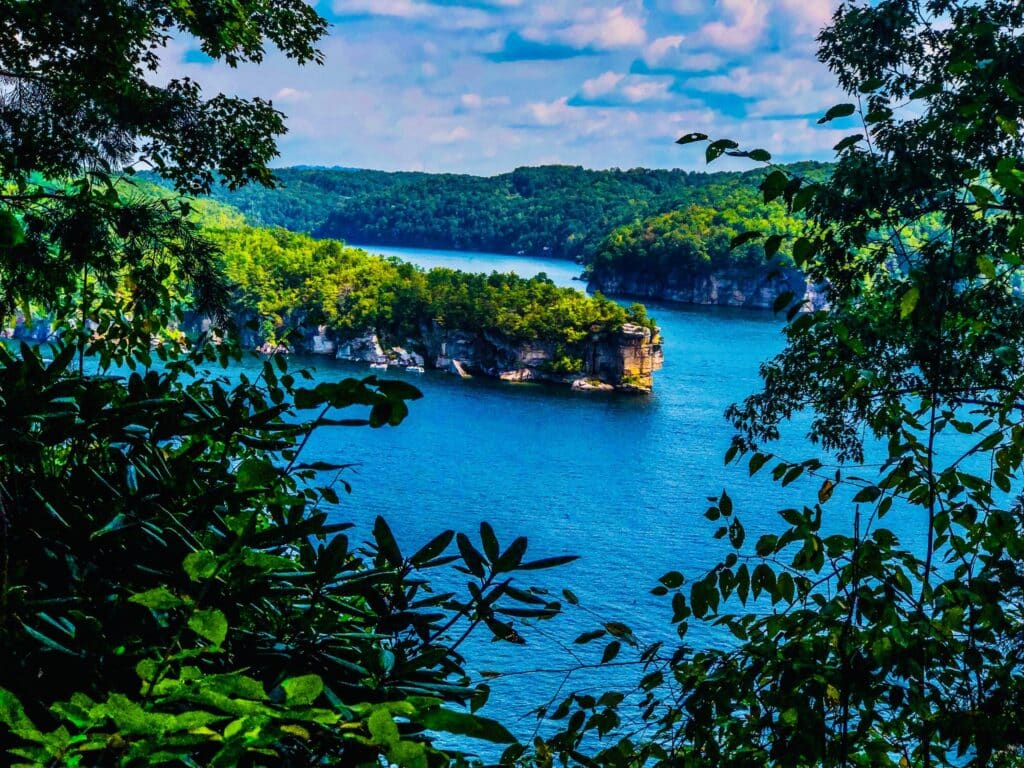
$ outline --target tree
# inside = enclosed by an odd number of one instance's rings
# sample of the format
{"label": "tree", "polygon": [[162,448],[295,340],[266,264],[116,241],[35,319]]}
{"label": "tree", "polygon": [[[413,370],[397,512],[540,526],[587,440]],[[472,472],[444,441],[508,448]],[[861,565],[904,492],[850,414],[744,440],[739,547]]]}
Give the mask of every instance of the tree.
{"label": "tree", "polygon": [[[273,156],[283,117],[266,101],[204,96],[190,80],[157,85],[160,49],[174,34],[190,33],[208,55],[231,64],[260,60],[268,40],[298,62],[315,61],[325,22],[302,0],[101,0],[95,2],[5,1],[0,32],[0,315],[8,329],[20,310],[26,324],[45,314],[58,330],[48,345],[0,346],[0,743],[5,765],[379,765],[382,759],[416,767],[462,761],[460,751],[435,747],[437,732],[503,743],[515,741],[503,725],[475,714],[489,691],[465,675],[460,647],[481,626],[498,640],[519,643],[518,621],[557,614],[559,604],[517,585],[515,572],[556,566],[573,558],[526,561],[527,541],[518,537],[503,547],[489,525],[480,527],[479,543],[448,530],[413,551],[399,545],[383,518],[375,521],[372,544],[355,547],[323,508],[337,503],[346,465],[304,461],[303,451],[314,429],[398,425],[419,393],[409,385],[375,379],[312,382],[280,356],[262,360],[256,376],[224,369],[242,355],[220,317],[228,290],[215,246],[197,230],[187,198],[145,195],[124,165],[151,165],[184,192],[206,191],[216,177],[230,185],[273,182],[266,163]],[[213,315],[218,333],[188,341],[172,330],[186,308]],[[468,580],[464,593],[432,592],[428,575],[450,565]]]}
{"label": "tree", "polygon": [[[808,227],[792,243],[793,260],[827,288],[831,310],[802,313],[799,297],[788,297],[787,349],[763,366],[764,389],[729,411],[738,435],[727,457],[786,486],[801,477],[814,479],[814,492],[804,506],[779,511],[781,529],[748,545],[741,518],[727,493],[714,497],[706,515],[730,549],[721,564],[682,589],[683,573],[665,574],[655,593],[670,595],[681,647],[642,649],[648,672],[632,699],[572,697],[554,715],[571,718],[548,747],[568,753],[585,748],[609,720],[635,712],[640,722],[624,741],[590,750],[593,765],[626,765],[647,757],[662,765],[785,766],[1024,765],[1024,675],[1019,658],[1024,632],[1020,469],[1024,458],[1021,266],[1024,228],[1024,76],[1024,6],[1014,0],[884,0],[844,3],[821,35],[820,56],[854,100],[831,108],[821,123],[852,119],[850,136],[837,144],[833,176],[820,184],[775,167],[761,186],[765,201],[781,199],[793,214],[806,214]],[[795,413],[812,413],[810,435],[823,454],[795,462],[772,454],[772,445]],[[726,628],[734,639],[729,647],[697,648],[685,643],[691,620]],[[720,139],[707,144],[708,161],[728,153],[770,163],[769,153]],[[780,249],[780,239],[768,238],[768,256]],[[920,532],[903,542],[894,529]],[[708,139],[692,133],[681,144]]]}

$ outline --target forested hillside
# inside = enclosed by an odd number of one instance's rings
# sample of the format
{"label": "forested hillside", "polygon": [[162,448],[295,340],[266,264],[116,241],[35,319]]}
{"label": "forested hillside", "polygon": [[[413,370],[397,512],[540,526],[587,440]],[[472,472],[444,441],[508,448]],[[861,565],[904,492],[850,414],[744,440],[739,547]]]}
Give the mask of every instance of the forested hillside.
{"label": "forested hillside", "polygon": [[333,240],[320,240],[283,230],[240,226],[205,231],[221,250],[225,273],[236,290],[237,309],[254,312],[264,321],[268,336],[299,323],[309,326],[325,325],[343,340],[372,330],[386,340],[401,341],[421,335],[423,326],[436,325],[465,332],[497,334],[514,344],[538,339],[572,346],[598,330],[617,331],[626,321],[653,328],[641,305],[626,309],[602,296],[589,297],[574,289],[558,287],[542,276],[528,279],[506,274],[470,274],[440,267],[427,271],[396,259],[376,256]]}
{"label": "forested hillside", "polygon": [[[642,169],[595,171],[569,166],[526,167],[494,177],[443,174],[399,173],[359,170],[294,168],[277,170],[280,185],[272,190],[249,188],[233,192],[222,186],[213,188],[214,198],[238,207],[252,224],[276,226],[356,243],[536,254],[588,261],[613,229],[652,217],[697,206],[723,211],[742,200],[742,214],[762,219],[782,216],[781,210],[767,211],[757,200],[764,171],[707,173]],[[821,173],[827,166],[809,163],[788,167],[795,173]]]}

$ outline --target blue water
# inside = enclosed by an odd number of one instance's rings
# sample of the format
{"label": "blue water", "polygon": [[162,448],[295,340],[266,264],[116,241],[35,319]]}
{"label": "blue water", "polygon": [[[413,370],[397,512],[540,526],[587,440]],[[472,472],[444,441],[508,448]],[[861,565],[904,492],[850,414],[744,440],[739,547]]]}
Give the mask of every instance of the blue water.
{"label": "blue water", "polygon": [[[722,415],[728,406],[758,388],[758,365],[782,348],[781,323],[768,312],[650,305],[664,335],[665,366],[655,377],[655,393],[644,397],[582,393],[535,385],[512,385],[486,380],[461,381],[440,373],[414,374],[390,370],[387,376],[412,381],[424,392],[404,424],[395,429],[323,431],[311,442],[307,458],[359,465],[347,478],[354,489],[332,513],[338,521],[353,522],[364,539],[378,514],[386,516],[405,552],[412,552],[445,527],[475,535],[481,521],[490,521],[504,545],[520,534],[530,538],[529,559],[568,553],[583,555],[579,561],[563,568],[523,575],[557,594],[567,586],[579,596],[584,609],[568,608],[561,617],[538,628],[525,648],[487,642],[483,637],[464,648],[472,671],[497,670],[514,674],[498,682],[486,712],[517,724],[521,736],[529,736],[534,722],[526,713],[558,692],[574,652],[591,661],[604,645],[572,646],[573,638],[607,620],[625,621],[644,642],[674,638],[668,599],[649,595],[659,576],[672,569],[696,576],[719,562],[730,549],[711,537],[717,525],[704,519],[708,496],[727,488],[747,528],[748,540],[779,528],[778,509],[813,502],[818,483],[799,482],[783,490],[764,474],[751,479],[744,468],[722,464],[732,431]],[[574,265],[545,259],[373,248],[426,266],[443,265],[482,271],[518,269],[523,274],[541,271],[570,286]],[[598,690],[640,678],[636,669],[622,668],[608,672],[577,674],[561,692],[580,687]],[[367,367],[320,358],[309,361],[324,378],[368,374]],[[812,456],[798,425],[774,450],[790,460]],[[697,625],[687,640],[707,644],[726,641],[714,631]]]}
{"label": "blue water", "polygon": [[544,272],[558,286],[582,289],[585,285],[578,279],[582,273],[582,266],[571,261],[531,256],[506,255],[465,251],[451,251],[371,245],[354,245],[371,253],[396,257],[416,264],[425,268],[444,267],[470,272],[514,272],[526,278]]}

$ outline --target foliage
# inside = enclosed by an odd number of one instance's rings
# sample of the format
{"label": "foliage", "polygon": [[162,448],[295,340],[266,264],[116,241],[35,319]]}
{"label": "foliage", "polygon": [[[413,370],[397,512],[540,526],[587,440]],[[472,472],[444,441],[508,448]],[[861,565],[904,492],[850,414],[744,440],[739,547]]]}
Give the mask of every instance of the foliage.
{"label": "foliage", "polygon": [[491,333],[515,343],[542,340],[575,345],[594,332],[618,330],[627,321],[654,327],[640,304],[628,310],[601,296],[588,297],[576,289],[557,287],[543,275],[528,280],[512,274],[470,274],[440,267],[426,271],[397,259],[375,256],[332,240],[317,240],[280,229],[271,230],[239,227],[207,232],[223,254],[224,270],[237,289],[239,309],[253,311],[279,329],[326,325],[343,340],[371,331],[397,342],[419,338],[434,325],[470,333]]}
{"label": "foliage", "polygon": [[[222,321],[231,297],[218,246],[198,229],[197,219],[229,229],[240,224],[230,210],[178,197],[177,192],[203,192],[215,177],[233,187],[252,180],[266,182],[282,118],[268,103],[217,96],[206,101],[193,81],[153,85],[161,48],[171,35],[191,34],[205,53],[231,64],[261,61],[267,40],[298,61],[320,60],[315,45],[326,23],[301,0],[205,0],[71,3],[31,0],[7,4],[0,36],[0,319],[7,330],[19,313],[48,315],[58,332],[49,344],[0,346],[0,742],[4,764],[89,766],[200,765],[439,765],[463,760],[434,746],[439,733],[505,744],[515,740],[503,726],[478,714],[489,690],[465,676],[460,647],[480,627],[502,642],[522,643],[519,623],[557,614],[558,603],[514,583],[515,573],[557,566],[572,557],[528,561],[523,537],[500,546],[494,530],[483,524],[478,543],[447,530],[409,554],[379,518],[370,545],[355,547],[331,516],[346,465],[304,461],[302,453],[314,429],[397,426],[420,393],[410,386],[373,378],[317,383],[279,357],[263,359],[254,378],[235,366],[241,355]],[[167,333],[186,305],[215,317],[215,333],[191,341]],[[175,193],[157,194],[125,177],[127,161],[154,167],[175,184]],[[437,592],[426,578],[443,568],[465,578],[465,591]]]}
{"label": "foliage", "polygon": [[[763,236],[790,237],[798,233],[802,225],[799,219],[789,216],[781,205],[764,205],[756,186],[739,188],[716,200],[713,206],[694,205],[619,227],[605,238],[588,262],[587,273],[600,284],[606,274],[638,275],[653,281],[669,280],[675,275],[705,272],[732,266],[755,267],[765,264],[764,249],[753,239],[735,248],[731,246],[736,237],[746,232],[756,232]],[[768,262],[792,265],[788,249],[780,249],[779,258],[771,257]]]}
{"label": "foliage", "polygon": [[[233,192],[222,186],[213,188],[215,199],[238,207],[253,224],[276,226],[357,243],[537,254],[589,261],[607,235],[620,226],[629,225],[656,215],[697,206],[724,209],[734,204],[750,207],[749,200],[756,195],[761,173],[704,173],[645,169],[594,171],[568,166],[521,167],[510,173],[488,178],[453,174],[395,173],[346,169],[289,168],[276,171],[282,185],[270,191],[252,187]],[[821,171],[816,163],[794,165],[799,172]]]}
{"label": "foliage", "polygon": [[[281,765],[374,763],[379,753],[407,765],[439,764],[451,760],[430,747],[426,728],[503,742],[514,741],[504,728],[489,720],[439,708],[442,703],[484,702],[487,689],[468,686],[457,649],[474,625],[485,623],[500,640],[520,641],[507,612],[516,617],[553,616],[558,605],[512,586],[513,573],[566,561],[526,562],[524,538],[502,549],[490,528],[482,528],[482,545],[447,530],[412,554],[403,554],[383,518],[376,521],[372,548],[356,549],[342,532],[350,525],[331,523],[325,505],[336,504],[341,465],[302,462],[301,449],[312,428],[398,425],[417,392],[403,383],[365,379],[300,387],[282,357],[264,361],[259,383],[194,375],[227,351],[208,346],[184,358],[168,357],[165,370],[132,373],[127,380],[73,374],[76,347],[64,346],[46,366],[36,351],[23,346],[18,357],[4,351],[0,387],[5,396],[0,449],[5,505],[5,584],[0,639],[8,655],[0,680],[5,698],[0,717],[19,741],[3,740],[14,754],[39,763],[77,764],[83,758],[124,765],[149,765],[174,759],[204,765],[233,765],[262,753]],[[470,580],[466,595],[432,592],[425,577],[455,561]],[[368,419],[338,419],[333,412],[350,407],[368,407]]]}
{"label": "foliage", "polygon": [[[806,504],[779,511],[779,530],[748,544],[741,513],[727,493],[713,497],[706,515],[729,548],[721,564],[705,574],[667,573],[653,592],[671,599],[674,624],[683,642],[676,648],[630,646],[646,673],[633,694],[575,695],[549,713],[563,728],[535,751],[535,762],[548,765],[553,755],[588,765],[851,766],[1024,765],[1024,690],[1022,684],[1024,522],[1018,497],[1024,456],[1021,268],[1024,225],[1024,83],[1022,72],[1024,9],[1016,0],[884,0],[843,4],[821,38],[820,56],[854,100],[830,109],[821,122],[857,119],[848,139],[839,142],[833,177],[819,182],[774,167],[760,186],[766,201],[778,200],[809,223],[792,242],[792,259],[813,278],[827,284],[832,311],[800,312],[800,297],[788,297],[787,349],[763,367],[764,389],[729,411],[739,434],[726,459],[769,474],[777,484],[811,491]],[[811,416],[810,438],[823,454],[799,462],[773,454],[771,445],[792,417],[803,411]],[[717,647],[695,647],[689,624],[704,621],[726,637]],[[709,161],[729,151],[770,162],[765,150],[742,151],[729,139],[707,144]],[[894,519],[916,535],[902,541],[890,527]],[[707,139],[694,133],[681,143]]]}

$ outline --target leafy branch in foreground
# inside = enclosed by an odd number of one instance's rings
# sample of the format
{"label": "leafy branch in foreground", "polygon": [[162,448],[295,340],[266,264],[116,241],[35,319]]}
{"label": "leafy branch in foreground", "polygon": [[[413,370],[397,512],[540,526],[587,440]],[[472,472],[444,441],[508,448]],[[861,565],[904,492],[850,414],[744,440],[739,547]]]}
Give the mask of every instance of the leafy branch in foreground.
{"label": "leafy branch in foreground", "polygon": [[[738,435],[726,461],[746,464],[751,475],[770,471],[773,482],[812,495],[805,504],[779,511],[778,531],[748,543],[742,514],[726,493],[713,497],[706,515],[728,547],[722,563],[706,573],[668,575],[657,591],[671,596],[680,647],[650,649],[650,692],[617,704],[574,696],[560,712],[569,718],[534,757],[542,765],[556,755],[588,765],[624,766],[647,760],[659,765],[784,766],[1012,766],[1024,764],[1024,689],[1020,655],[1024,639],[1024,523],[1018,498],[1024,454],[1021,267],[1024,226],[1024,84],[1019,63],[1024,52],[1024,7],[1008,0],[890,0],[843,4],[821,38],[820,56],[854,100],[829,110],[821,122],[852,126],[836,147],[838,161],[829,180],[812,182],[776,167],[762,182],[762,195],[807,216],[807,226],[792,242],[793,260],[828,291],[829,311],[802,311],[799,297],[787,297],[777,308],[788,311],[787,348],[762,368],[763,390],[728,411]],[[783,461],[769,447],[798,413],[810,416],[810,439],[825,456]],[[601,739],[600,716],[635,711],[642,726],[625,739]],[[708,161],[732,153],[769,163],[768,153],[721,140],[707,144]],[[694,640],[689,626],[697,620],[713,629],[714,645]],[[691,133],[681,143],[706,141],[707,136]],[[778,250],[779,241],[768,238],[765,251]],[[758,237],[739,235],[738,246]]]}
{"label": "leafy branch in foreground", "polygon": [[[202,193],[217,176],[233,187],[251,181],[268,184],[283,116],[265,101],[204,96],[192,80],[152,84],[162,48],[173,35],[192,34],[204,52],[231,65],[262,60],[267,42],[298,62],[315,61],[326,22],[302,0],[30,1],[6,4],[0,40],[0,322],[6,332],[19,312],[53,320],[50,344],[0,344],[0,647],[0,750],[4,764],[59,766],[411,765],[463,764],[479,742],[514,743],[506,727],[479,714],[489,690],[466,675],[461,649],[470,632],[487,631],[498,641],[520,642],[522,622],[551,618],[561,607],[518,582],[519,572],[554,567],[573,558],[528,561],[522,537],[502,548],[490,527],[480,528],[480,544],[448,530],[407,556],[383,519],[376,520],[370,545],[355,547],[336,518],[347,465],[307,458],[304,451],[314,430],[399,425],[420,393],[409,385],[372,378],[326,382],[290,368],[284,357],[243,358],[221,318],[228,290],[216,246],[197,229],[188,200],[135,194],[128,166],[149,165],[174,182],[177,193]],[[214,314],[213,332],[192,340],[173,332],[187,306]],[[468,577],[465,589],[438,594],[428,578],[452,570]],[[438,746],[438,734],[459,737],[454,748]]]}
{"label": "leafy branch in foreground", "polygon": [[[259,387],[246,380],[234,385],[193,375],[213,350],[169,363],[165,372],[133,373],[125,383],[114,377],[79,377],[72,372],[76,349],[59,346],[49,366],[27,346],[16,357],[1,350],[0,389],[6,395],[0,440],[0,486],[4,491],[4,575],[0,638],[10,656],[0,680],[4,690],[0,719],[10,730],[2,745],[32,762],[74,764],[84,759],[140,766],[171,759],[228,766],[263,753],[280,764],[360,765],[382,755],[402,764],[442,764],[459,757],[431,748],[427,730],[503,743],[515,740],[499,723],[443,704],[484,704],[487,688],[475,688],[463,670],[459,645],[481,623],[499,640],[521,642],[516,621],[554,616],[559,606],[515,585],[515,572],[557,565],[572,558],[527,562],[525,538],[501,549],[491,528],[482,527],[482,545],[447,530],[408,557],[379,517],[370,550],[357,550],[320,505],[338,503],[337,491],[317,478],[344,470],[344,466],[301,462],[300,447],[310,430],[332,424],[382,426],[399,423],[416,391],[408,385],[371,378],[299,387],[282,357],[263,362]],[[431,592],[428,575],[453,563],[471,578],[464,595]],[[367,407],[367,420],[336,419],[334,409]],[[315,418],[289,419],[289,401]]]}

